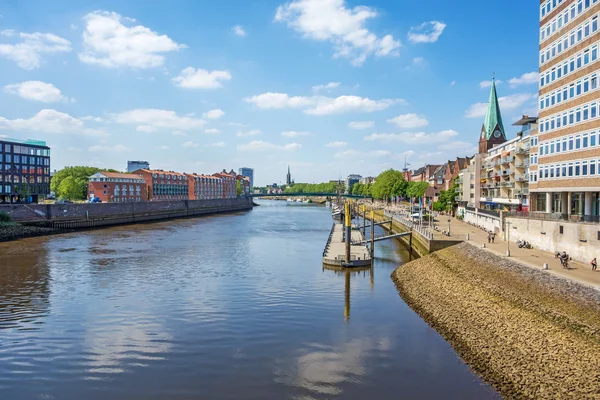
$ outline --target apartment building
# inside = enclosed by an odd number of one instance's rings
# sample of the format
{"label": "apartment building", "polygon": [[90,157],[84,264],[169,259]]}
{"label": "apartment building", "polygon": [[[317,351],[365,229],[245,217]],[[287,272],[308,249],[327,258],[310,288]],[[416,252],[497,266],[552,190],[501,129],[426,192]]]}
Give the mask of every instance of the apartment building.
{"label": "apartment building", "polygon": [[90,177],[88,183],[88,199],[98,198],[103,202],[133,202],[146,201],[147,197],[146,186],[145,181],[142,176],[136,174],[104,172],[98,172]]}
{"label": "apartment building", "polygon": [[[475,188],[476,190],[475,179],[476,175],[475,168],[475,157],[468,160],[466,167],[459,172],[457,180],[458,186],[456,193],[457,193],[455,200],[460,207],[475,207]],[[479,187],[479,181],[476,186]]]}
{"label": "apartment building", "polygon": [[600,36],[598,21],[600,14],[600,0],[548,0],[540,2],[540,44],[539,129],[531,139],[530,168],[531,211],[562,214],[563,217],[578,220],[598,220],[600,213],[600,93],[598,83],[599,66],[598,51]]}
{"label": "apartment building", "polygon": [[236,183],[236,173],[232,170],[228,173],[224,168],[221,173],[216,173],[212,175],[221,179],[223,191],[222,192],[222,198],[237,198]]}
{"label": "apartment building", "polygon": [[196,200],[219,199],[223,198],[223,185],[221,179],[217,177],[198,174],[186,174],[188,182],[188,191],[190,200]]}
{"label": "apartment building", "polygon": [[50,149],[44,141],[0,138],[0,203],[36,203],[50,194]]}
{"label": "apartment building", "polygon": [[141,175],[145,182],[146,185],[147,201],[160,200],[187,200],[189,197],[189,188],[187,175],[179,172],[158,170],[141,169],[134,172],[137,175]]}

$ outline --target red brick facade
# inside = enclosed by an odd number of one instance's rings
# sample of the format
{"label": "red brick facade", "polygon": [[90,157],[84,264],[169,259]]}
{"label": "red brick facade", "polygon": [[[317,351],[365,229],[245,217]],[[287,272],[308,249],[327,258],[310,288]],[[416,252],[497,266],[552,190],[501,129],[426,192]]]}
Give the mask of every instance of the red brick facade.
{"label": "red brick facade", "polygon": [[134,202],[145,201],[147,196],[145,181],[140,175],[134,174],[103,172],[99,172],[89,177],[88,188],[88,199],[98,198],[103,202]]}

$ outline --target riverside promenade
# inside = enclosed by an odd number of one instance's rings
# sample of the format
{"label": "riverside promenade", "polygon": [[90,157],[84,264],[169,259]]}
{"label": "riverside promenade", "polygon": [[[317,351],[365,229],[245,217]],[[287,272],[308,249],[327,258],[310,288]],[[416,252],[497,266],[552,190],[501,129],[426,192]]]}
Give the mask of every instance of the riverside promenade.
{"label": "riverside promenade", "polygon": [[[564,269],[558,259],[551,253],[537,249],[518,248],[516,242],[509,237],[510,244],[502,238],[503,234],[497,234],[494,243],[488,244],[486,231],[447,215],[438,215],[435,224],[439,227],[440,231],[433,231],[433,240],[462,240],[481,247],[485,244],[485,250],[505,258],[508,250],[510,250],[510,259],[536,269],[542,269],[544,264],[548,264],[548,273],[591,286],[600,290],[600,269],[592,272],[590,262],[584,263],[573,260],[569,261],[569,269]],[[407,204],[392,206],[385,206],[386,211],[403,215],[408,212]],[[450,236],[443,235],[441,231],[448,230],[448,226],[450,230]],[[597,255],[600,261],[600,248]],[[568,249],[563,250],[569,253]]]}

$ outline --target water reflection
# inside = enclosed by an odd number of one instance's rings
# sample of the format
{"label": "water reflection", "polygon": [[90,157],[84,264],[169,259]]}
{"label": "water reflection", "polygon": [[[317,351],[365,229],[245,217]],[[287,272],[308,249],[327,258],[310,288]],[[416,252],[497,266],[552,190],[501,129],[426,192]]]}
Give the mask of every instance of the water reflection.
{"label": "water reflection", "polygon": [[327,270],[332,271],[338,276],[344,275],[344,319],[347,320],[350,318],[351,301],[350,302],[351,294],[351,275],[358,277],[362,276],[364,278],[368,275],[372,292],[374,288],[374,267],[364,267],[346,268],[327,265],[323,263],[323,271]]}
{"label": "water reflection", "polygon": [[14,328],[19,329],[38,329],[38,325],[43,322],[43,317],[49,313],[50,282],[50,271],[47,261],[47,249],[43,246],[33,248],[26,252],[15,251],[7,244],[3,244],[0,250],[0,329]]}

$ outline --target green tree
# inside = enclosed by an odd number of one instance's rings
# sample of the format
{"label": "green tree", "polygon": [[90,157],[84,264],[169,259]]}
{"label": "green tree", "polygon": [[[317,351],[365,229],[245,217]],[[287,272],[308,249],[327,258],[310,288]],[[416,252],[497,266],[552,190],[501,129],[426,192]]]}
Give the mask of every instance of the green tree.
{"label": "green tree", "polygon": [[237,180],[236,185],[236,189],[237,195],[238,197],[242,195],[243,191],[243,190],[242,186],[241,181]]}
{"label": "green tree", "polygon": [[88,180],[90,176],[100,171],[113,172],[119,172],[111,169],[106,170],[94,167],[82,166],[74,166],[72,167],[66,167],[56,173],[52,178],[50,185],[50,189],[60,198],[71,200],[85,200],[87,196]]}
{"label": "green tree", "polygon": [[413,198],[418,198],[423,197],[429,185],[427,182],[417,182],[411,181],[408,185],[406,192],[407,197]]}
{"label": "green tree", "polygon": [[407,183],[404,178],[401,172],[393,169],[389,169],[379,174],[376,179],[374,184],[370,188],[372,196],[379,199],[391,198],[397,196],[405,196],[406,194]]}

